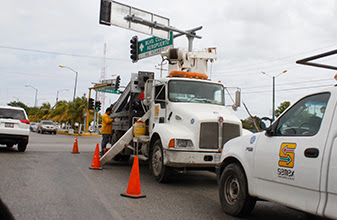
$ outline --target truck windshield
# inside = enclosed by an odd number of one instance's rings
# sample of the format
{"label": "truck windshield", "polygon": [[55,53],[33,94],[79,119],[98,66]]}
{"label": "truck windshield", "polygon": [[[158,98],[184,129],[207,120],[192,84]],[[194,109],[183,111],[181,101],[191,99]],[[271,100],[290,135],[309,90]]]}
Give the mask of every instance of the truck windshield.
{"label": "truck windshield", "polygon": [[183,102],[204,103],[208,103],[220,105],[224,105],[224,87],[221,85],[212,83],[208,83],[204,81],[198,82],[194,81],[174,80],[169,81],[168,93],[168,97],[170,101],[175,102]]}

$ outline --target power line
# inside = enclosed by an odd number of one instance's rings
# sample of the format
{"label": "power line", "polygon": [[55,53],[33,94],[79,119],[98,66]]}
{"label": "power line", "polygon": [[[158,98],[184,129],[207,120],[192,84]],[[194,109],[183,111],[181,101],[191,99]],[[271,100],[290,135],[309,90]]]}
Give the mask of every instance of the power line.
{"label": "power line", "polygon": [[1,71],[0,69],[0,73],[6,73],[15,74],[22,75],[37,76],[47,76],[49,77],[53,74],[49,74],[51,75],[36,73],[38,74],[30,73],[17,72],[9,71]]}
{"label": "power line", "polygon": [[[98,59],[103,59],[103,57],[93,56],[84,55],[78,54],[74,54],[59,52],[47,51],[43,50],[39,50],[23,48],[16,47],[2,46],[0,44],[0,48],[4,49],[17,50],[21,51],[32,52],[48,54],[59,55],[66,56],[79,57],[83,58]],[[105,58],[109,60],[122,61],[129,62],[129,60],[128,59],[112,58]]]}
{"label": "power line", "polygon": [[[213,74],[216,76],[238,76],[238,75],[242,76],[246,75],[250,75],[255,74],[253,75],[261,74],[261,69],[267,69],[275,66],[270,66],[268,67],[264,67],[262,68],[260,67],[252,69],[244,70],[240,70],[228,72],[223,72],[219,74]],[[300,68],[301,66],[295,64],[295,62],[293,63],[289,63],[287,67],[285,67],[287,65],[278,65],[280,66],[284,66],[281,68],[280,68],[268,70],[268,72],[274,72],[279,71],[281,72],[285,69],[289,70],[292,69]],[[232,73],[236,73],[235,74],[231,74]],[[230,74],[226,74],[229,73],[231,73]],[[290,67],[288,66],[291,65]],[[248,73],[245,73],[246,72]]]}
{"label": "power line", "polygon": [[[309,89],[314,88],[327,87],[335,85],[333,84],[329,84],[327,85],[322,85],[312,86],[302,87],[296,88],[280,89],[275,91],[291,91],[296,90]],[[265,93],[270,92],[272,91],[262,90],[260,91],[248,92],[246,92],[250,94],[255,93]],[[243,91],[243,94],[247,93]]]}
{"label": "power line", "polygon": [[[325,78],[327,79],[314,79],[305,81],[301,81],[286,83],[282,83],[276,85],[278,86],[289,85],[296,84],[311,83],[319,82],[324,81],[330,81],[333,79],[329,78]],[[261,88],[261,86],[254,86],[250,87],[243,87],[240,89],[250,89]]]}
{"label": "power line", "polygon": [[229,67],[224,70],[226,70],[240,68],[251,66],[260,65],[273,62],[294,57],[305,54],[310,53],[315,51],[324,49],[334,46],[336,46],[337,44],[332,44],[334,45],[331,45],[323,47],[308,51],[292,55],[278,58],[269,60],[264,62],[254,64],[250,64],[237,66]]}

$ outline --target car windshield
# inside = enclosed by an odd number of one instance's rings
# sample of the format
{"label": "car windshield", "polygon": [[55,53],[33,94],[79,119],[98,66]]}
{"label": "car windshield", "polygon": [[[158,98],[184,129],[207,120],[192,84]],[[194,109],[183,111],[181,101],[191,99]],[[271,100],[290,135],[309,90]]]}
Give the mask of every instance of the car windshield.
{"label": "car windshield", "polygon": [[15,119],[21,120],[25,120],[26,118],[24,112],[22,110],[14,109],[0,109],[0,118]]}
{"label": "car windshield", "polygon": [[53,122],[51,121],[45,121],[43,122],[42,123],[42,124],[49,125],[53,125]]}
{"label": "car windshield", "polygon": [[220,105],[224,105],[224,88],[222,85],[211,83],[206,83],[205,81],[201,82],[180,80],[171,80],[169,83],[168,94],[169,92],[169,100],[173,102],[183,102],[204,103],[208,103]]}

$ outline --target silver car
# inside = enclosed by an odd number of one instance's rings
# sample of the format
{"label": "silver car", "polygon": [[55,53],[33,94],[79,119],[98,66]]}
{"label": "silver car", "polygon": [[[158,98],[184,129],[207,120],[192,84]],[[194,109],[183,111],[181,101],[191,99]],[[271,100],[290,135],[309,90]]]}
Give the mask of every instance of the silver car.
{"label": "silver car", "polygon": [[39,124],[38,129],[38,133],[42,133],[41,134],[45,133],[49,133],[54,134],[56,135],[57,131],[57,129],[52,120],[42,120]]}

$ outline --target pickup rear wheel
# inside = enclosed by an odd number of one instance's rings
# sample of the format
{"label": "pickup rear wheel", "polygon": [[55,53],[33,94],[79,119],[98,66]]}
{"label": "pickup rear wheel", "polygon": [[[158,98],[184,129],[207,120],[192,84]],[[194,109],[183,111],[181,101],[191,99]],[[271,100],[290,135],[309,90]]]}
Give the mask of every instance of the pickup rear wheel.
{"label": "pickup rear wheel", "polygon": [[18,151],[20,152],[24,152],[26,150],[27,144],[28,143],[18,143]]}
{"label": "pickup rear wheel", "polygon": [[225,212],[226,213],[233,216],[243,217],[249,215],[254,208],[256,203],[256,199],[250,196],[248,192],[247,180],[244,172],[242,168],[239,164],[233,163],[226,167],[221,176],[220,181],[219,193],[221,204]]}
{"label": "pickup rear wheel", "polygon": [[153,175],[155,179],[159,182],[163,183],[168,181],[168,178],[170,174],[170,167],[165,166],[164,163],[163,149],[162,146],[161,142],[159,139],[155,141],[151,155],[150,167]]}

